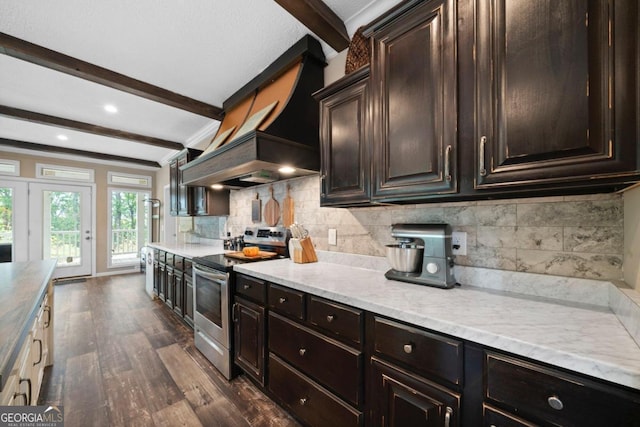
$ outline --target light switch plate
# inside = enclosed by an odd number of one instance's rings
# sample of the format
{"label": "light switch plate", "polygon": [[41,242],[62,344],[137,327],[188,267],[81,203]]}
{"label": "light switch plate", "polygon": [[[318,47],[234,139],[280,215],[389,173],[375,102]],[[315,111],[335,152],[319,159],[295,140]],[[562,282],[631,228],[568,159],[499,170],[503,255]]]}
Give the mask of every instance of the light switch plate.
{"label": "light switch plate", "polygon": [[328,244],[331,245],[337,245],[337,230],[335,229],[329,229],[328,232]]}

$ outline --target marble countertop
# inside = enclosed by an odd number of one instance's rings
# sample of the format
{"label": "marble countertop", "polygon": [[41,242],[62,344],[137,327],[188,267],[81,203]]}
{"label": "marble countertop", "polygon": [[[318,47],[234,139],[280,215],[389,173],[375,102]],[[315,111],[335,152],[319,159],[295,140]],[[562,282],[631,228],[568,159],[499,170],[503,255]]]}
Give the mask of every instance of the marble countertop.
{"label": "marble countertop", "polygon": [[210,239],[212,241],[206,244],[202,243],[200,244],[176,243],[165,243],[161,242],[149,243],[148,246],[169,252],[188,258],[192,258],[222,253],[224,252],[222,241]]}
{"label": "marble countertop", "polygon": [[0,311],[0,392],[3,387],[17,358],[24,341],[32,325],[39,308],[40,301],[46,291],[56,265],[56,260],[44,260],[42,261],[0,263],[0,300],[2,307]]}
{"label": "marble countertop", "polygon": [[[297,264],[287,259],[234,266],[236,271],[436,331],[629,387],[640,389],[640,348],[636,336],[628,331],[622,321],[609,306],[610,294],[616,290],[613,284],[578,279],[572,285],[572,279],[555,277],[526,273],[502,272],[495,270],[465,268],[458,271],[465,280],[457,279],[464,285],[448,290],[387,280],[383,268],[354,267],[358,262],[343,261],[336,263],[323,261],[309,264]],[[548,287],[553,297],[547,297],[539,289],[528,295],[522,293],[469,285],[473,282],[495,284],[496,277],[503,274],[517,286],[530,280],[532,288],[539,282]],[[638,327],[638,316],[626,323]],[[574,288],[569,292],[557,292],[560,287]],[[576,295],[585,294],[585,299],[570,297],[572,293]],[[594,291],[600,300],[593,300]]]}

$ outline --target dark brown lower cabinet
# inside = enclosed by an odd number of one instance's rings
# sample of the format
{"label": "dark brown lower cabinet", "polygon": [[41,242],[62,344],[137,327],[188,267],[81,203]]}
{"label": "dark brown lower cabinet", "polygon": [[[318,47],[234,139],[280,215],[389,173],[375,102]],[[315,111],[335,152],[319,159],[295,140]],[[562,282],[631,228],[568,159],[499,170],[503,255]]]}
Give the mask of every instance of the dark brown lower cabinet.
{"label": "dark brown lower cabinet", "polygon": [[184,306],[184,314],[183,312],[184,319],[189,325],[193,327],[194,321],[194,298],[193,283],[190,275],[185,273],[184,278],[184,287],[185,291]]}
{"label": "dark brown lower cabinet", "polygon": [[165,283],[165,304],[172,309],[174,308],[175,283],[175,276],[173,266],[172,268],[168,264],[165,268],[165,274],[166,278]]}
{"label": "dark brown lower cabinet", "polygon": [[269,354],[269,391],[278,397],[281,403],[299,419],[309,426],[330,426],[334,427],[347,426],[362,426],[364,422],[364,417],[362,413],[348,405],[308,377],[301,373],[273,354]]}
{"label": "dark brown lower cabinet", "polygon": [[265,376],[265,309],[264,307],[241,298],[236,297],[233,309],[234,331],[234,361],[246,374],[250,376],[260,384],[264,386]]}
{"label": "dark brown lower cabinet", "polygon": [[509,412],[541,425],[578,426],[640,426],[640,395],[604,385],[581,376],[569,374],[509,356],[487,351],[485,355],[485,401],[504,408]]}
{"label": "dark brown lower cabinet", "polygon": [[459,416],[461,400],[461,395],[384,361],[373,357],[371,361],[372,399],[372,422],[373,426],[398,427],[410,426],[421,427],[451,427],[459,425]]}
{"label": "dark brown lower cabinet", "polygon": [[234,362],[271,397],[306,426],[464,427],[599,426],[640,427],[640,391],[628,388],[550,366],[421,327],[409,324],[260,279],[238,274],[235,281],[234,328]]}
{"label": "dark brown lower cabinet", "polygon": [[174,304],[173,309],[179,316],[183,316],[184,306],[184,296],[185,292],[184,287],[184,277],[183,272],[178,270],[174,268],[173,279],[173,287],[174,291],[173,295],[174,299],[173,302]]}

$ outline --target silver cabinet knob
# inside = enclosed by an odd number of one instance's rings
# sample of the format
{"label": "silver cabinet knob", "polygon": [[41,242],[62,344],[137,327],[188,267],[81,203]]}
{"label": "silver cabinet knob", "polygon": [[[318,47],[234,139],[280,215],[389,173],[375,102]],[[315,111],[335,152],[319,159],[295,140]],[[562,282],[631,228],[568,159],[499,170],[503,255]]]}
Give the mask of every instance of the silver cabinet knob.
{"label": "silver cabinet knob", "polygon": [[284,297],[280,297],[279,299],[279,303],[282,304],[286,302],[288,300]]}
{"label": "silver cabinet knob", "polygon": [[562,410],[563,408],[563,404],[559,397],[554,395],[555,396],[550,396],[547,400],[550,407],[555,410]]}
{"label": "silver cabinet knob", "polygon": [[251,288],[251,285],[248,284],[244,284],[243,287],[244,290],[247,290]]}
{"label": "silver cabinet knob", "polygon": [[299,401],[300,405],[304,406],[307,402],[307,398],[300,398]]}
{"label": "silver cabinet knob", "polygon": [[300,356],[304,356],[306,352],[306,349],[304,348],[300,348],[299,350],[299,354]]}
{"label": "silver cabinet knob", "polygon": [[413,344],[409,343],[410,344],[405,344],[403,347],[405,353],[410,354],[413,352]]}
{"label": "silver cabinet knob", "polygon": [[327,322],[331,323],[334,319],[334,315],[327,315],[326,318]]}

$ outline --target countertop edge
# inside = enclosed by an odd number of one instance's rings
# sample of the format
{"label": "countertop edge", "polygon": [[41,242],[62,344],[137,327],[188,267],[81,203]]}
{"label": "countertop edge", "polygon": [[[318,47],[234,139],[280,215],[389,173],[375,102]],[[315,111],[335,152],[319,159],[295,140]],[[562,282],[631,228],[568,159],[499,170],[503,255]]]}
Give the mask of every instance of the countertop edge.
{"label": "countertop edge", "polygon": [[21,327],[21,332],[13,347],[9,353],[9,356],[4,360],[3,364],[0,368],[0,393],[4,391],[5,384],[18,357],[24,343],[24,341],[37,312],[39,306],[38,302],[42,299],[47,290],[57,264],[55,260],[46,260],[42,262],[49,262],[50,264],[46,272],[43,277],[43,280],[37,293],[37,297],[34,299],[25,324]]}

